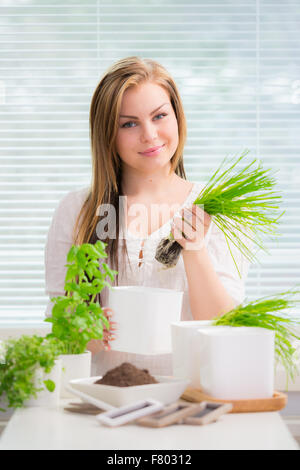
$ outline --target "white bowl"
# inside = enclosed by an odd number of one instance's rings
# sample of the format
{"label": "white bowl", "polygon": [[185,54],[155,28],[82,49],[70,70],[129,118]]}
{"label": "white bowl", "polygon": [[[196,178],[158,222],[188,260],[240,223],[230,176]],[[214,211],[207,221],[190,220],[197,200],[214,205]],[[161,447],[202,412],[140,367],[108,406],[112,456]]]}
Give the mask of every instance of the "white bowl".
{"label": "white bowl", "polygon": [[[70,380],[68,390],[80,397],[85,401],[89,401],[88,397],[91,397],[93,403],[96,404],[96,399],[102,409],[110,409],[114,407],[118,407],[130,404],[140,400],[151,398],[159,401],[164,404],[169,404],[179,399],[189,384],[189,380],[185,380],[170,376],[158,376],[154,375],[154,378],[160,383],[123,387],[113,386],[109,385],[95,384],[94,382],[103,377],[98,376],[80,379]],[[86,397],[80,396],[83,391]]]}

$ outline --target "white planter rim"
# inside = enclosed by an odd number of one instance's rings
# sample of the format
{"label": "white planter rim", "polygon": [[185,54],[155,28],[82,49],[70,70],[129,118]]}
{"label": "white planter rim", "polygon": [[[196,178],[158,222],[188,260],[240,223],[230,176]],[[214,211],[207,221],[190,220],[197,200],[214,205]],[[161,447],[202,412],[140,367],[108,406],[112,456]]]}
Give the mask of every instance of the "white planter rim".
{"label": "white planter rim", "polygon": [[70,358],[72,357],[76,358],[74,357],[80,357],[84,355],[91,355],[91,351],[87,350],[85,352],[77,354],[61,354],[57,357],[59,358],[70,357]]}

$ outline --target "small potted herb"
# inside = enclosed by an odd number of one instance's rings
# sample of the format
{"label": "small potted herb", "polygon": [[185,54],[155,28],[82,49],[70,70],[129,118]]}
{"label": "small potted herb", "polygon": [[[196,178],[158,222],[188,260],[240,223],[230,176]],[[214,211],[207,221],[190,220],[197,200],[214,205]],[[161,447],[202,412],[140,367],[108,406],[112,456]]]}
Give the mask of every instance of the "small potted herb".
{"label": "small potted herb", "polygon": [[28,336],[24,335],[16,339],[9,339],[3,342],[1,346],[0,373],[0,392],[1,406],[0,411],[5,412],[7,408],[18,408],[24,406],[57,406],[59,398],[61,369],[61,360],[57,358],[61,352],[61,343],[55,340],[37,336]]}
{"label": "small potted herb", "polygon": [[52,323],[52,331],[46,338],[57,338],[63,345],[63,353],[61,357],[63,364],[63,374],[61,392],[61,396],[66,397],[70,396],[66,388],[69,381],[76,378],[89,377],[91,369],[91,352],[86,349],[88,343],[92,340],[103,340],[103,326],[110,330],[110,324],[104,312],[96,298],[105,286],[111,287],[107,279],[107,275],[112,282],[117,271],[111,270],[104,261],[100,266],[99,261],[107,257],[105,250],[106,243],[98,241],[94,245],[87,243],[79,246],[73,245],[67,254],[67,270],[65,280],[65,287],[66,295],[55,297],[51,299],[54,304],[52,311],[52,316],[43,321]]}
{"label": "small potted herb", "polygon": [[276,362],[281,364],[286,371],[287,383],[289,378],[294,381],[297,374],[299,374],[296,354],[297,350],[296,343],[299,343],[300,337],[299,333],[300,323],[300,318],[294,313],[288,315],[288,310],[296,307],[300,300],[292,297],[300,293],[296,288],[291,290],[268,297],[264,297],[260,299],[247,303],[242,304],[221,316],[214,318],[212,322],[213,326],[220,326],[222,325],[236,327],[257,327],[269,329],[275,331],[275,354]]}

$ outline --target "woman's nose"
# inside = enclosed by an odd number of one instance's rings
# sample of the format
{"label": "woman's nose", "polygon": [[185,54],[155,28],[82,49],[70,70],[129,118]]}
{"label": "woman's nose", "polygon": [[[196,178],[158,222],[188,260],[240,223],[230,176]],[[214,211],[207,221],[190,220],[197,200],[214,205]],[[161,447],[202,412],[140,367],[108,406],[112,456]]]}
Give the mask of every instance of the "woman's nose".
{"label": "woman's nose", "polygon": [[144,142],[154,142],[157,137],[157,130],[156,126],[152,123],[148,124],[149,123],[145,124],[141,127],[141,141]]}

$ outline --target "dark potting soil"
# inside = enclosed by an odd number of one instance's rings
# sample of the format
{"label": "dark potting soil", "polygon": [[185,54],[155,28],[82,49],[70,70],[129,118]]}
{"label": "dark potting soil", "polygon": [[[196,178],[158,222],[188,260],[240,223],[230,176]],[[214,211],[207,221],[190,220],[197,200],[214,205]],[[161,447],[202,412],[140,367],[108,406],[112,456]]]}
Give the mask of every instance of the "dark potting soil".
{"label": "dark potting soil", "polygon": [[150,375],[147,369],[140,369],[129,363],[125,362],[119,366],[109,371],[100,379],[95,382],[95,384],[102,384],[123,387],[156,383],[158,383],[154,377]]}

